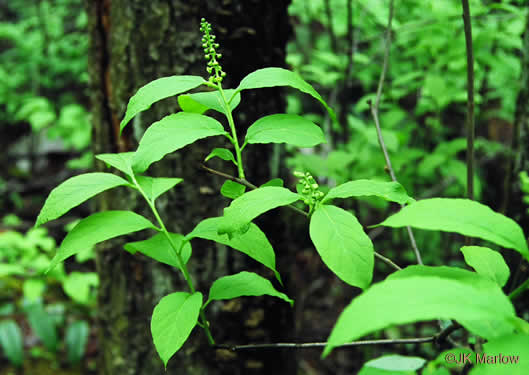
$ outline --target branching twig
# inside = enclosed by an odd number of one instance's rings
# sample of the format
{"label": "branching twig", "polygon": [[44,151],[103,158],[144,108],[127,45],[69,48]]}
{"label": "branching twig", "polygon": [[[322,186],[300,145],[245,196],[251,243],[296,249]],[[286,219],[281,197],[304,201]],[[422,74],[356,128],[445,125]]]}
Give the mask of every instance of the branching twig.
{"label": "branching twig", "polygon": [[[209,173],[219,176],[224,178],[241,184],[253,190],[259,188],[251,183],[244,179],[240,179],[231,175],[224,173],[208,167],[202,164],[201,168]],[[390,266],[397,270],[403,269],[388,258],[383,256],[375,251],[375,256]],[[308,213],[292,205],[288,205],[287,207],[293,210],[297,213],[302,215],[308,218]]]}
{"label": "branching twig", "polygon": [[[389,56],[391,44],[391,28],[394,10],[394,0],[390,0],[388,21],[388,25],[386,31],[386,35],[384,56],[383,65],[379,81],[374,106],[371,100],[369,102],[377,133],[379,143],[383,153],[387,168],[391,177],[392,181],[397,182],[397,181],[385,143],[383,137],[379,120],[378,113],[381,97],[389,60]],[[410,226],[407,226],[408,235],[413,249],[417,259],[418,264],[423,264],[421,255],[416,243],[413,232]]]}
{"label": "branching twig", "polygon": [[[309,343],[270,343],[258,344],[236,345],[215,345],[214,348],[219,349],[224,349],[234,351],[253,349],[275,349],[288,348],[293,349],[321,348],[326,346],[328,342],[313,342]],[[416,344],[432,342],[436,339],[436,336],[431,336],[427,337],[421,338],[397,339],[364,340],[338,345],[335,348],[351,347],[355,346],[378,345],[411,344]]]}

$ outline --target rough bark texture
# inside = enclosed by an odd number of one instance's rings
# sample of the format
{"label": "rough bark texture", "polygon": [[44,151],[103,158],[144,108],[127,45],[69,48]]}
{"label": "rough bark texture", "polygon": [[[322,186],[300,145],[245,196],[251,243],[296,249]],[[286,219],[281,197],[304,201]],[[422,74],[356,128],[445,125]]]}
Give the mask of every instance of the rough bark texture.
{"label": "rough bark texture", "polygon": [[[128,100],[142,85],[162,76],[186,74],[206,76],[200,41],[199,21],[203,16],[212,24],[221,47],[223,70],[228,72],[224,87],[233,87],[248,73],[262,67],[284,65],[285,47],[290,31],[287,15],[288,0],[266,1],[86,0],[91,35],[90,66],[92,101],[94,154],[135,150],[139,135],[148,125],[177,110],[176,99],[166,99],[134,119],[122,138],[118,138],[119,122],[124,114]],[[179,290],[186,290],[185,283],[173,270],[144,258],[130,255],[122,250],[122,243],[139,238],[130,236],[117,241],[112,241],[98,249],[97,267],[100,276],[99,303],[100,373],[105,375],[204,374],[228,374],[294,373],[292,354],[262,351],[234,354],[210,349],[200,329],[196,327],[187,343],[170,361],[166,373],[155,351],[150,334],[150,319],[154,305],[166,294]],[[200,142],[170,156],[149,168],[149,175],[183,177],[185,182],[158,200],[158,208],[170,231],[187,234],[202,218],[219,215],[228,202],[217,194],[223,181],[200,172],[197,166],[212,147],[225,146],[219,138]],[[214,337],[220,343],[268,342],[288,339],[289,327],[293,327],[288,304],[268,298],[245,299],[233,302],[212,304],[208,311]],[[194,242],[190,269],[197,287],[206,294],[211,282],[218,277],[245,269],[255,269],[267,276],[266,271],[240,254],[209,242]],[[236,120],[242,129],[262,115],[284,111],[284,104],[277,90],[263,90],[243,94],[243,103],[236,113]],[[151,217],[137,195],[124,190],[117,190],[102,196],[96,210],[129,209]],[[258,184],[265,182],[268,176],[267,159],[269,150],[260,147],[260,154],[248,149],[246,169],[248,179]],[[225,171],[226,165],[212,164]],[[150,235],[143,232],[141,238]]]}

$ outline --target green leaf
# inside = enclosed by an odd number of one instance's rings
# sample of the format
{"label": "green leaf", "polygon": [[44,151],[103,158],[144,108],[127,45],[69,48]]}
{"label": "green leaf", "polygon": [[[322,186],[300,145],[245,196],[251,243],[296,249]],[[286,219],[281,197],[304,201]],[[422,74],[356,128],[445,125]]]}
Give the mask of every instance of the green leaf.
{"label": "green leaf", "polygon": [[96,158],[117,169],[129,176],[133,176],[132,166],[131,168],[132,163],[132,159],[134,155],[134,152],[124,152],[126,153],[108,154],[100,154],[95,156]]}
{"label": "green leaf", "polygon": [[500,253],[489,248],[477,246],[464,246],[460,249],[464,256],[465,261],[468,265],[475,269],[476,272],[496,282],[500,287],[504,287],[510,275],[510,270],[505,261]]}
{"label": "green leaf", "polygon": [[254,273],[244,271],[234,275],[225,276],[218,279],[211,285],[208,302],[211,300],[222,300],[231,299],[243,296],[258,296],[267,295],[279,298],[287,302],[292,306],[293,306],[294,301],[283,293],[279,292],[275,289],[270,281]]}
{"label": "green leaf", "polygon": [[200,222],[186,237],[187,241],[193,238],[200,238],[210,240],[230,247],[243,253],[272,270],[279,281],[279,275],[276,269],[275,260],[275,255],[272,247],[265,235],[254,223],[250,223],[249,229],[243,234],[230,238],[225,234],[218,234],[218,228],[223,223],[224,217],[208,218]]}
{"label": "green leaf", "polygon": [[283,187],[284,185],[284,181],[280,178],[274,178],[261,185],[260,187],[272,186]]}
{"label": "green leaf", "polygon": [[221,124],[215,119],[194,113],[180,112],[165,117],[161,120],[152,124],[143,135],[133,159],[133,169],[137,172],[144,172],[152,163],[160,160],[164,156],[198,140],[204,138],[211,136],[227,134]]}
{"label": "green leaf", "polygon": [[90,303],[95,302],[95,296],[92,292],[92,288],[96,288],[99,284],[99,279],[97,273],[93,272],[79,272],[75,271],[68,274],[66,278],[62,282],[64,292],[73,300],[81,304],[89,305]]}
{"label": "green leaf", "polygon": [[65,341],[68,359],[69,363],[73,364],[77,363],[82,359],[85,354],[86,345],[88,340],[89,332],[89,326],[87,322],[83,320],[84,321],[76,321],[68,326],[65,337]]}
{"label": "green leaf", "polygon": [[504,336],[491,340],[484,344],[483,353],[476,353],[473,359],[474,367],[469,375],[526,375],[529,368],[529,335],[512,334]]}
{"label": "green leaf", "polygon": [[396,202],[402,204],[411,203],[415,201],[414,199],[408,196],[402,185],[397,182],[387,182],[372,180],[361,179],[361,180],[350,181],[335,187],[331,189],[322,201],[323,203],[335,198],[346,198],[364,196],[376,196],[384,199],[388,201]]}
{"label": "green leaf", "polygon": [[272,67],[257,70],[247,75],[240,83],[236,90],[237,93],[243,90],[250,89],[281,86],[289,86],[299,90],[310,95],[316,99],[325,107],[333,121],[337,122],[336,116],[334,112],[327,104],[320,95],[310,84],[305,81],[296,73],[282,68]]}
{"label": "green leaf", "polygon": [[[215,90],[210,92],[204,92],[181,95],[178,98],[178,102],[183,111],[188,112],[192,112],[202,114],[208,109],[212,109],[218,112],[225,114],[222,97],[219,91]],[[230,107],[232,111],[237,107],[241,99],[240,93],[236,93],[234,97],[235,89],[226,89],[228,90],[223,90],[226,98],[229,100],[231,97]]]}
{"label": "green leaf", "polygon": [[46,348],[52,352],[56,352],[57,348],[58,340],[56,326],[48,313],[44,309],[40,302],[31,303],[25,307],[29,323],[33,331],[40,339]]}
{"label": "green leaf", "polygon": [[138,113],[148,109],[154,103],[160,100],[191,90],[206,82],[202,77],[196,76],[173,76],[160,78],[153,81],[140,88],[137,92],[129,101],[124,119],[120,122],[120,133],[132,118]]}
{"label": "green leaf", "polygon": [[205,159],[205,163],[209,160],[214,157],[218,157],[226,161],[231,161],[236,165],[238,164],[237,163],[231,151],[227,149],[223,148],[215,148]]}
{"label": "green leaf", "polygon": [[157,229],[149,220],[133,212],[127,211],[103,211],[105,212],[96,213],[82,220],[67,234],[46,272],[48,272],[59,263],[82,250],[101,242],[118,236],[145,229]]}
{"label": "green leaf", "polygon": [[414,371],[418,370],[423,367],[426,361],[425,359],[419,357],[415,357],[398,355],[387,355],[369,361],[364,364],[363,368],[371,368],[395,372],[403,372]]}
{"label": "green leaf", "polygon": [[515,329],[515,311],[508,298],[495,283],[473,272],[445,267],[412,266],[396,272],[385,280],[372,286],[354,300],[344,309],[332,331],[322,356],[327,356],[334,347],[355,340],[372,332],[394,325],[437,319],[455,319],[472,333],[487,338]]}
{"label": "green leaf", "polygon": [[163,297],[159,303],[155,306],[152,316],[151,325],[151,332],[156,349],[166,368],[169,360],[184,344],[197,322],[202,302],[202,295],[199,291],[192,294],[184,292],[176,292]]}
{"label": "green leaf", "polygon": [[221,189],[221,194],[225,197],[232,199],[235,199],[239,197],[244,194],[246,188],[245,186],[238,183],[230,180],[226,180],[222,186]]}
{"label": "green leaf", "polygon": [[109,173],[100,173],[96,172],[83,174],[70,178],[62,183],[52,190],[38,216],[35,226],[37,227],[47,222],[58,218],[71,209],[79,205],[94,196],[106,190],[119,186],[130,185],[127,181],[120,177]]}
{"label": "green leaf", "polygon": [[517,223],[501,214],[495,212],[487,206],[474,201],[463,199],[433,198],[419,201],[405,207],[397,213],[387,219],[379,225],[394,227],[401,227],[410,226],[423,229],[455,232],[466,236],[477,237],[520,252],[529,261],[529,252],[523,231]]}
{"label": "green leaf", "polygon": [[[182,269],[177,256],[166,236],[162,233],[159,233],[154,236],[146,240],[131,242],[124,245],[124,249],[133,254],[139,252],[158,261],[182,270]],[[186,242],[181,251],[181,257],[186,265],[190,257],[192,251],[190,243]],[[175,233],[169,233],[178,250],[182,245],[182,241],[185,240],[183,235]]]}
{"label": "green leaf", "polygon": [[374,249],[371,241],[354,215],[338,207],[327,205],[320,205],[310,218],[310,237],[323,261],[340,279],[349,284],[364,289],[371,283],[374,264]]}
{"label": "green leaf", "polygon": [[144,191],[148,198],[153,202],[161,195],[184,180],[181,178],[172,178],[156,177],[156,178],[145,176],[137,176],[137,180],[139,184]]}
{"label": "green leaf", "polygon": [[182,111],[187,112],[193,113],[202,114],[208,110],[209,108],[206,106],[197,101],[192,99],[190,95],[191,94],[183,94],[178,96],[177,100],[180,107]]}
{"label": "green leaf", "polygon": [[231,202],[230,206],[224,209],[224,221],[218,226],[219,234],[239,232],[252,220],[262,214],[274,208],[287,205],[301,199],[301,196],[285,188],[279,187],[262,187],[248,192]]}
{"label": "green leaf", "polygon": [[300,147],[312,147],[322,143],[326,143],[325,137],[320,127],[311,121],[297,115],[289,114],[275,114],[262,117],[256,121],[248,128],[246,136],[246,141],[251,144],[262,143],[286,143]]}
{"label": "green leaf", "polygon": [[22,364],[24,355],[23,350],[23,338],[22,333],[19,327],[15,321],[11,320],[4,320],[0,322],[0,345],[2,348],[6,357],[16,366],[21,366]]}

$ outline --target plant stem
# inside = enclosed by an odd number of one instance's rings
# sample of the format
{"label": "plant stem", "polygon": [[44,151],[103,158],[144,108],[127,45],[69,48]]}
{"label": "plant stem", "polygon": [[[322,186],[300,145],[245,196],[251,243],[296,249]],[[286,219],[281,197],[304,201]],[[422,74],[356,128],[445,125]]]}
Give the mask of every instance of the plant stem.
{"label": "plant stem", "polygon": [[242,160],[242,155],[237,136],[236,129],[233,118],[230,105],[227,99],[220,83],[218,83],[217,87],[220,93],[224,103],[223,103],[226,114],[227,119],[231,130],[233,140],[232,141],[233,145],[235,149],[238,169],[239,179],[244,179],[245,178]]}
{"label": "plant stem", "polygon": [[467,156],[466,160],[467,164],[467,193],[468,199],[474,200],[474,188],[473,184],[474,168],[474,139],[475,135],[474,112],[474,61],[472,37],[472,33],[469,4],[468,0],[462,0],[463,15],[465,39],[466,43],[467,67],[467,149]]}
{"label": "plant stem", "polygon": [[[153,201],[149,199],[144,191],[137,181],[134,175],[132,175],[132,181],[149,206],[155,217],[163,233],[169,242],[175,253],[181,270],[188,285],[190,291],[193,295],[196,291],[186,265],[181,256],[181,251],[186,241],[182,241],[180,248],[175,244],[157,210]],[[199,313],[201,321],[209,343],[211,345],[216,344],[209,329],[209,323],[206,318],[203,309],[201,308]]]}
{"label": "plant stem", "polygon": [[529,288],[529,279],[528,279],[525,281],[512,292],[508,296],[510,300],[514,300],[516,298],[524,291]]}
{"label": "plant stem", "polygon": [[[388,23],[386,30],[383,65],[379,80],[374,105],[370,99],[369,104],[374,121],[380,147],[383,153],[387,168],[393,182],[398,182],[392,166],[388,151],[383,138],[378,114],[385,78],[388,66],[391,43],[391,36],[392,22],[394,10],[394,0],[390,0],[389,8]],[[417,263],[420,265],[424,264],[414,236],[413,232],[410,226],[406,226],[411,245],[417,259]]]}
{"label": "plant stem", "polygon": [[[328,343],[326,342],[313,342],[309,343],[270,343],[258,344],[236,345],[216,345],[215,347],[219,349],[224,349],[234,351],[253,349],[270,349],[293,348],[297,349],[325,347]],[[356,341],[335,346],[337,348],[350,347],[355,346],[378,345],[411,344],[415,344],[433,342],[437,338],[433,335],[428,337],[423,337],[404,339],[392,339],[366,340]]]}

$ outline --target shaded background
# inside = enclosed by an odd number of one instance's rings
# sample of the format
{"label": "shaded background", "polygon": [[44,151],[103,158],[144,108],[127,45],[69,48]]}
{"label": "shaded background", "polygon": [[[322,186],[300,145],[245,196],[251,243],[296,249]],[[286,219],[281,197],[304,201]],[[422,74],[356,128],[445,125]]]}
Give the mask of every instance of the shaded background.
{"label": "shaded background", "polygon": [[[246,157],[248,180],[258,185],[278,176],[295,190],[294,170],[309,171],[328,187],[353,179],[368,178],[388,180],[367,101],[374,96],[383,60],[383,40],[389,1],[320,0],[264,1],[228,1],[12,0],[0,4],[0,209],[0,374],[160,374],[165,373],[153,347],[148,324],[153,306],[163,296],[185,286],[170,268],[122,251],[123,244],[143,237],[131,236],[81,252],[46,276],[42,275],[62,238],[75,222],[97,209],[133,209],[144,214],[147,210],[135,194],[122,190],[105,194],[39,229],[31,228],[49,190],[70,176],[105,167],[94,162],[93,153],[133,151],[143,130],[154,121],[179,109],[175,98],[164,100],[142,115],[120,139],[115,133],[130,97],[141,86],[158,77],[176,74],[205,75],[198,22],[204,16],[211,22],[221,46],[223,70],[228,73],[225,87],[235,87],[248,72],[271,65],[294,69],[310,82],[337,112],[340,126],[333,125],[319,104],[311,98],[289,90],[269,89],[243,92],[243,102],[235,113],[240,134],[260,116],[285,111],[306,116],[323,127],[329,143],[318,148],[300,150],[281,146],[249,146]],[[415,198],[465,196],[464,131],[466,104],[466,57],[460,1],[403,0],[396,3],[389,68],[380,111],[383,131],[399,183]],[[475,182],[476,199],[517,220],[527,233],[527,199],[519,182],[519,172],[527,171],[529,39],[525,1],[471,1],[476,77],[477,170]],[[287,294],[297,301],[293,310],[282,301],[262,297],[215,303],[210,316],[214,336],[219,343],[243,344],[248,342],[325,341],[340,312],[359,291],[342,283],[325,267],[309,241],[306,222],[286,210],[274,212],[257,221],[274,246]],[[348,374],[357,372],[365,361],[388,352],[435,358],[437,352],[430,344],[338,350],[321,362],[319,350],[241,352],[236,354],[210,350],[198,329],[169,364],[168,373],[291,374]],[[219,139],[201,141],[153,166],[152,175],[183,177],[186,181],[158,201],[170,230],[187,234],[202,218],[219,215],[230,201],[217,194],[224,180],[204,173],[198,167],[211,148],[226,146]],[[190,266],[200,288],[205,291],[216,277],[248,269],[270,277],[258,264],[224,247],[205,241],[193,243],[194,254]],[[465,266],[459,250],[463,238],[458,235],[415,231],[425,264]],[[375,249],[403,266],[416,262],[404,230],[366,231],[373,237]],[[352,210],[365,227],[378,223],[398,208],[375,198],[341,202],[342,207]],[[383,330],[370,338],[411,337],[435,333],[436,325],[423,323]],[[527,277],[527,268],[518,255],[505,251],[512,273],[506,292]],[[373,281],[382,280],[391,270],[377,262]],[[234,175],[232,168],[212,159],[210,166]],[[529,305],[519,300],[518,314],[528,320]]]}

